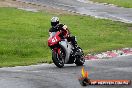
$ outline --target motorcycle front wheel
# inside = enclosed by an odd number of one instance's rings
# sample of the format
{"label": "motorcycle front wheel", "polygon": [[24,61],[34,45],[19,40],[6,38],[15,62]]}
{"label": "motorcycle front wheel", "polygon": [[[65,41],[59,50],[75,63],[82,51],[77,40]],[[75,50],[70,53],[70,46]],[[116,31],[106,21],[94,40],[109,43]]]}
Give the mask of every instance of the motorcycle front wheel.
{"label": "motorcycle front wheel", "polygon": [[64,66],[64,62],[65,54],[63,50],[61,48],[60,51],[60,55],[56,52],[52,52],[52,58],[53,62],[57,67],[62,68]]}

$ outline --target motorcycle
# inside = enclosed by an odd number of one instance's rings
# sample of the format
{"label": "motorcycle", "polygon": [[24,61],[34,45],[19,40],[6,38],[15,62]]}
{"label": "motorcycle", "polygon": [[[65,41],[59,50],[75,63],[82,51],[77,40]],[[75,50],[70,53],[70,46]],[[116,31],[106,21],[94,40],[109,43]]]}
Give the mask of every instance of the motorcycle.
{"label": "motorcycle", "polygon": [[61,68],[65,65],[63,64],[71,64],[75,63],[77,66],[81,66],[83,65],[85,61],[84,56],[84,54],[82,50],[79,46],[75,47],[77,48],[75,52],[74,49],[73,45],[69,42],[68,43],[67,39],[61,38],[61,32],[57,31],[59,32],[53,32],[51,33],[49,38],[48,39],[48,45],[52,51],[52,58],[53,62],[57,67]]}

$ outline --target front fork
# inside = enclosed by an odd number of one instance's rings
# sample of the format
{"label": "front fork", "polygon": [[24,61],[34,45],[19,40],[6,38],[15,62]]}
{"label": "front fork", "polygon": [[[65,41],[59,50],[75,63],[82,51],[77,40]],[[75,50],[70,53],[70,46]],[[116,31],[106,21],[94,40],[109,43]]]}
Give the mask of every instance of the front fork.
{"label": "front fork", "polygon": [[60,54],[60,48],[55,48],[53,49],[52,50],[52,51],[58,53],[59,56]]}

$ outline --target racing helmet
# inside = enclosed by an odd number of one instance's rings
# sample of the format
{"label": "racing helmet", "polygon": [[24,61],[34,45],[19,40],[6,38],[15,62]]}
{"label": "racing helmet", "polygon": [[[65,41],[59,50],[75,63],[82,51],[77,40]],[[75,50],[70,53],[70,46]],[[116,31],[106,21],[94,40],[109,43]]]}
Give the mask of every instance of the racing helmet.
{"label": "racing helmet", "polygon": [[51,20],[51,26],[57,26],[55,25],[59,24],[59,18],[57,17],[52,17]]}

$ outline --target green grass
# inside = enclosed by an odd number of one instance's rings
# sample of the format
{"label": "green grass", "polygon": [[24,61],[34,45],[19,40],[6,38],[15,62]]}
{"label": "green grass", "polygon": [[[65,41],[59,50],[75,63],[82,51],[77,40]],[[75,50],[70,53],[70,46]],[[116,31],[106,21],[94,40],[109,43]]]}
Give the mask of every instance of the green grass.
{"label": "green grass", "polygon": [[123,7],[130,8],[132,8],[132,0],[90,0],[92,1],[104,3],[113,4]]}
{"label": "green grass", "polygon": [[[21,10],[18,10],[14,8],[0,8],[0,67],[6,66],[27,65],[40,63],[47,62],[52,62],[51,57],[51,52],[48,46],[47,45],[48,34],[48,30],[50,26],[50,18],[57,14],[42,12],[34,13]],[[132,33],[131,28],[132,30],[132,24],[127,24],[119,22],[114,22],[109,20],[97,19],[92,17],[75,15],[70,15],[63,14],[59,15],[56,15],[60,17],[62,23],[63,23],[67,24],[72,34],[77,36],[78,42],[78,43],[83,49],[85,53],[85,54],[90,53],[99,52],[114,49],[125,47],[132,47]]]}

